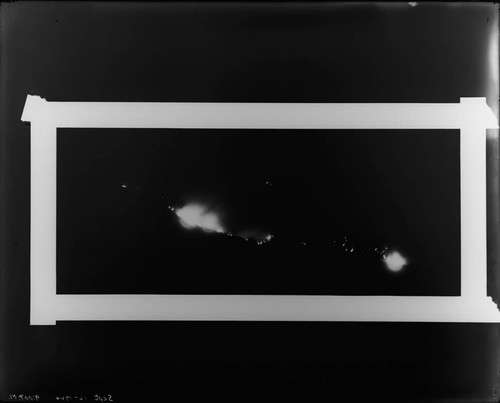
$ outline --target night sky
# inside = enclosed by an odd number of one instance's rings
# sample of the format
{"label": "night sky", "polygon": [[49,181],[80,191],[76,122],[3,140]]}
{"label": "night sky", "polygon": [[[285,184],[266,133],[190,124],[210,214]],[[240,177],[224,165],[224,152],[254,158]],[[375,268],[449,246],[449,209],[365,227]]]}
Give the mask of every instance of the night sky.
{"label": "night sky", "polygon": [[[450,130],[214,130],[58,129],[58,291],[66,293],[333,294],[460,295],[460,187],[459,132]],[[185,227],[176,212],[190,205],[199,206],[218,219],[220,231]],[[396,252],[408,262],[397,272],[391,271],[384,260]]]}

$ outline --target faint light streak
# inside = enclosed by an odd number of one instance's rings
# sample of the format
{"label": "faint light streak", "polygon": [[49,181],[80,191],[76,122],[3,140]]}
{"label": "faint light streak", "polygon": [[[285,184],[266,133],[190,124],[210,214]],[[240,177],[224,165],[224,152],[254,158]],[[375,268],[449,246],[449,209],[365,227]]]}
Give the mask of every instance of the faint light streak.
{"label": "faint light streak", "polygon": [[251,230],[240,231],[236,236],[237,236],[244,239],[249,240],[255,241],[258,245],[266,243],[270,241],[275,237],[271,234],[260,229],[253,229]]}
{"label": "faint light streak", "polygon": [[208,233],[218,233],[226,235],[229,237],[235,237],[240,238],[246,241],[253,241],[258,245],[262,245],[271,241],[275,237],[270,233],[264,232],[261,230],[256,230],[241,232],[237,234],[225,229],[220,222],[218,215],[212,211],[209,211],[208,208],[198,204],[192,203],[180,208],[175,208],[171,206],[166,207],[178,217],[181,225],[187,229],[201,229]]}
{"label": "faint light streak", "polygon": [[404,266],[408,263],[406,259],[405,259],[399,252],[395,251],[383,256],[383,260],[386,266],[390,271],[394,272],[398,272],[402,270]]}

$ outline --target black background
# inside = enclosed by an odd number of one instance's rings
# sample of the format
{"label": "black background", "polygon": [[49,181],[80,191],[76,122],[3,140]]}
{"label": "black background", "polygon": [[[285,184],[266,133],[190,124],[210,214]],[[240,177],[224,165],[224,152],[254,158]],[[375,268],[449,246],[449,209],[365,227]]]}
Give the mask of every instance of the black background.
{"label": "black background", "polygon": [[[47,400],[65,394],[111,393],[116,401],[138,398],[144,400],[173,399],[172,392],[179,389],[185,394],[226,394],[232,385],[240,388],[233,400],[266,386],[281,386],[280,393],[287,394],[305,386],[310,393],[326,389],[329,401],[346,394],[350,400],[371,399],[378,395],[388,400],[492,400],[494,387],[498,380],[499,325],[486,324],[366,323],[250,323],[246,322],[60,323],[55,326],[29,326],[29,126],[19,121],[27,94],[38,94],[50,101],[103,101],[310,102],[458,102],[460,97],[491,95],[492,79],[488,70],[488,40],[496,25],[498,8],[489,3],[458,4],[409,4],[255,3],[35,3],[2,3],[0,41],[2,241],[1,300],[1,396],[5,401],[10,393],[37,393]],[[489,247],[489,295],[498,296],[493,270],[497,261],[496,249]],[[489,166],[496,164],[495,144],[489,143]],[[489,227],[489,245],[495,244],[496,228]],[[498,99],[496,88],[488,100],[491,106]],[[490,200],[489,217],[497,217],[495,207]],[[489,176],[490,185],[499,179],[495,173]]]}
{"label": "black background", "polygon": [[[57,293],[283,294],[356,295],[460,295],[460,139],[458,130],[208,130],[58,129],[57,202]],[[169,206],[181,207],[197,202],[218,216],[223,228],[236,236],[184,229]],[[399,272],[389,271],[382,256],[398,252],[409,261]],[[270,242],[257,244],[266,234],[274,235]]]}

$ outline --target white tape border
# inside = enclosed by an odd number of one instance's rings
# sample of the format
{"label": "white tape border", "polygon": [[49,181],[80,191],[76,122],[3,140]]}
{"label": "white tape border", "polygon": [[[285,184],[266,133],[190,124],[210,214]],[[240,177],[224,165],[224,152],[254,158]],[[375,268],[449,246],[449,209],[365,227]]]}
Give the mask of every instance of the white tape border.
{"label": "white tape border", "polygon": [[[54,325],[57,320],[95,321],[100,320],[170,320],[333,321],[412,321],[435,322],[500,322],[500,312],[486,293],[486,129],[498,127],[498,123],[485,98],[461,98],[459,103],[410,104],[336,103],[145,103],[49,102],[38,96],[28,95],[21,120],[31,123],[31,282],[30,324],[35,325]],[[354,296],[197,295],[64,295],[56,293],[56,197],[57,129],[65,127],[112,128],[159,128],[318,129],[460,129],[461,151],[461,295],[457,297]]]}

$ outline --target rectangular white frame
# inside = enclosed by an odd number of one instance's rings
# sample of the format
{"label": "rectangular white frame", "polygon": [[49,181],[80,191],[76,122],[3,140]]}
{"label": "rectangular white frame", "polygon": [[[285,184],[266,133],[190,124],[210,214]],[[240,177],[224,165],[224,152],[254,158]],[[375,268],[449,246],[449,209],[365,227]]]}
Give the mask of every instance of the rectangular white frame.
{"label": "rectangular white frame", "polygon": [[[461,98],[459,103],[399,103],[391,104],[355,103],[152,103],[49,102],[38,96],[28,95],[21,120],[31,123],[31,280],[30,325],[55,325],[57,320],[95,321],[100,320],[143,320],[322,321],[413,321],[436,322],[500,322],[500,312],[486,292],[486,128],[498,128],[498,121],[483,98]],[[219,295],[83,295],[56,294],[56,198],[57,128],[103,128],[288,129],[460,129],[461,243],[461,295],[455,297],[379,296]]]}

